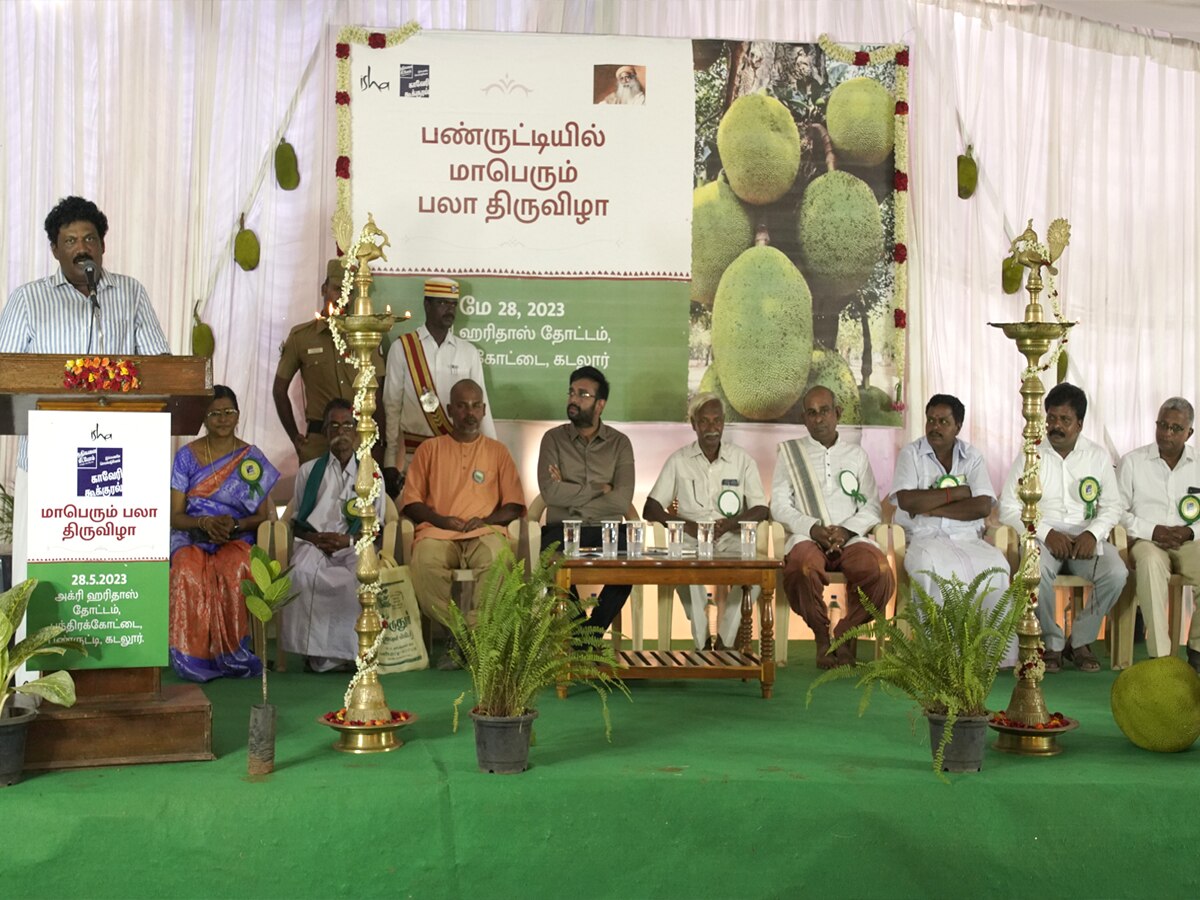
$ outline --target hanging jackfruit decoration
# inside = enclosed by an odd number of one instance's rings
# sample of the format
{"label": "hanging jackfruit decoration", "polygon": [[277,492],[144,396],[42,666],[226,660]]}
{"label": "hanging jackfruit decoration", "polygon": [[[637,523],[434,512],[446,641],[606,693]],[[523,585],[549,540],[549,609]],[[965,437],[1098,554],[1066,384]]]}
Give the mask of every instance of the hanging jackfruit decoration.
{"label": "hanging jackfruit decoration", "polygon": [[1021,288],[1024,268],[1014,255],[1005,259],[1002,264],[1002,283],[1003,291],[1007,294],[1017,293]]}
{"label": "hanging jackfruit decoration", "polygon": [[1061,383],[1065,381],[1067,377],[1069,360],[1067,351],[1063,348],[1058,355],[1056,375],[1057,379],[1056,383]]}
{"label": "hanging jackfruit decoration", "polygon": [[201,301],[197,300],[193,310],[194,324],[192,330],[192,354],[197,356],[212,358],[215,347],[215,340],[211,327],[200,319],[198,310]]}
{"label": "hanging jackfruit decoration", "polygon": [[971,197],[976,189],[978,177],[978,167],[973,155],[973,147],[968,145],[964,154],[960,154],[957,158],[957,188],[958,196],[962,199],[967,199]]}
{"label": "hanging jackfruit decoration", "polygon": [[274,156],[274,163],[277,182],[280,188],[286,191],[294,190],[300,184],[300,177],[298,169],[298,161],[294,147],[285,139],[281,139]]}
{"label": "hanging jackfruit decoration", "polygon": [[260,246],[258,238],[253,231],[245,227],[244,214],[239,218],[239,229],[234,242],[234,259],[246,271],[251,271],[257,267],[260,257]]}

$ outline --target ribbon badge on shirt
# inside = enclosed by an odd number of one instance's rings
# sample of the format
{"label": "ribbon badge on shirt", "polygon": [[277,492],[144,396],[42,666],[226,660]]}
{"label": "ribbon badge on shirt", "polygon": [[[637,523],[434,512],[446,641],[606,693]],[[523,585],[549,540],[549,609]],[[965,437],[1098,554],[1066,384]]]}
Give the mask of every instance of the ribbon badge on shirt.
{"label": "ribbon badge on shirt", "polygon": [[264,492],[260,485],[263,474],[262,466],[256,460],[248,458],[241,463],[238,470],[240,478],[247,484],[249,497],[253,498],[256,494],[264,497]]}
{"label": "ribbon badge on shirt", "polygon": [[938,478],[934,483],[933,488],[939,490],[954,488],[962,484],[960,477],[952,474],[947,474]]}
{"label": "ribbon badge on shirt", "polygon": [[727,518],[733,518],[739,515],[742,505],[742,498],[738,493],[730,489],[725,489],[719,494],[716,501],[716,505],[719,512]]}
{"label": "ribbon badge on shirt", "polygon": [[1085,518],[1094,519],[1097,513],[1097,503],[1101,494],[1100,482],[1094,477],[1089,476],[1082,479],[1079,484],[1078,495],[1085,505]]}
{"label": "ribbon badge on shirt", "polygon": [[358,533],[361,528],[361,517],[359,513],[359,500],[358,496],[353,496],[346,501],[343,508],[343,512],[348,532],[353,535]]}
{"label": "ribbon badge on shirt", "polygon": [[1177,507],[1179,514],[1184,521],[1186,525],[1190,526],[1198,520],[1200,520],[1200,497],[1189,494],[1183,496],[1180,500]]}
{"label": "ribbon badge on shirt", "polygon": [[859,481],[856,475],[852,472],[848,470],[842,470],[839,474],[838,479],[841,490],[855,502],[856,510],[859,504],[865,505],[867,501],[866,497],[861,493]]}

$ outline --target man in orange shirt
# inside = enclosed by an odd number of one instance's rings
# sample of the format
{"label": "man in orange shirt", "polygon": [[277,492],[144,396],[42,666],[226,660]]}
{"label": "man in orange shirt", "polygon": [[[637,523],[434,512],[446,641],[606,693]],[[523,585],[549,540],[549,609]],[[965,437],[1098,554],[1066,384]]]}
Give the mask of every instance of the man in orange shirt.
{"label": "man in orange shirt", "polygon": [[[486,409],[481,386],[467,378],[453,385],[447,410],[453,432],[424,441],[415,451],[401,497],[402,513],[416,523],[411,567],[414,586],[421,609],[434,620],[447,625],[452,570],[470,567],[477,576],[490,565],[505,542],[504,527],[525,512],[524,496],[517,469],[505,445],[481,434],[480,428]],[[440,669],[457,668],[448,648],[436,666]]]}

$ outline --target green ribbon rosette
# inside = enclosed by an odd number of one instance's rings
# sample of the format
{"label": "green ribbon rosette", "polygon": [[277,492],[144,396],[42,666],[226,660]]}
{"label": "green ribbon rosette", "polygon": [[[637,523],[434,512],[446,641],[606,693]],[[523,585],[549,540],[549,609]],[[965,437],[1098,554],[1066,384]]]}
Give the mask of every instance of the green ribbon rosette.
{"label": "green ribbon rosette", "polygon": [[952,488],[959,486],[962,482],[958,476],[951,474],[947,474],[937,478],[933,486],[934,488],[940,490]]}
{"label": "green ribbon rosette", "polygon": [[1100,482],[1094,477],[1089,476],[1082,479],[1079,484],[1078,495],[1085,505],[1085,516],[1089,519],[1095,519],[1097,512],[1097,503],[1101,494]]}
{"label": "green ribbon rosette", "polygon": [[838,481],[842,492],[851,498],[856,503],[856,509],[859,504],[865,505],[868,499],[861,493],[858,478],[854,473],[848,470],[842,470],[838,476]]}
{"label": "green ribbon rosette", "polygon": [[1200,497],[1189,494],[1183,496],[1180,500],[1177,508],[1180,515],[1186,525],[1190,526],[1198,520],[1200,520]]}
{"label": "green ribbon rosette", "polygon": [[263,474],[263,468],[256,460],[248,458],[241,463],[238,471],[240,477],[248,487],[248,492],[251,499],[256,495],[265,497],[265,493],[260,484]]}
{"label": "green ribbon rosette", "polygon": [[354,496],[347,500],[343,508],[344,516],[349,534],[356,537],[360,533],[362,526],[362,522],[358,510],[358,497]]}
{"label": "green ribbon rosette", "polygon": [[734,518],[741,512],[742,502],[741,496],[736,492],[729,489],[724,489],[718,496],[716,502],[716,506],[719,512],[726,518]]}

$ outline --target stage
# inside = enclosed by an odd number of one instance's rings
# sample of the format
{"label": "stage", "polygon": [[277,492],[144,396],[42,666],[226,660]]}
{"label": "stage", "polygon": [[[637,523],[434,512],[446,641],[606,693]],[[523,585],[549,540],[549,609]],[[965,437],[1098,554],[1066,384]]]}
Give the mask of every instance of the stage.
{"label": "stage", "polygon": [[[478,773],[466,698],[459,733],[451,733],[453,699],[470,686],[466,674],[429,671],[384,677],[390,705],[419,715],[396,753],[362,757],[333,752],[333,733],[315,723],[321,713],[339,707],[347,676],[292,673],[271,676],[272,696],[280,708],[276,773],[254,780],[245,774],[248,711],[259,695],[259,681],[220,681],[204,687],[214,707],[214,762],[35,773],[0,794],[5,822],[2,893],[13,898],[305,897],[526,898],[783,898],[818,892],[829,897],[1196,896],[1200,888],[1194,853],[1200,834],[1195,799],[1200,783],[1200,749],[1166,756],[1139,751],[1118,732],[1108,708],[1113,671],[1088,676],[1070,669],[1045,681],[1048,705],[1080,720],[1081,728],[1061,739],[1067,751],[1055,759],[1026,759],[989,751],[982,772],[940,782],[931,771],[927,727],[920,717],[912,734],[909,702],[877,694],[864,718],[857,715],[858,693],[848,681],[824,686],[806,710],[805,693],[814,676],[812,643],[792,642],[790,666],[779,669],[773,699],[763,700],[755,681],[631,681],[632,701],[612,699],[613,739],[605,742],[598,698],[577,686],[564,702],[544,693],[529,772],[513,777]],[[994,706],[1005,704],[1013,681],[1002,675],[993,694]]]}

